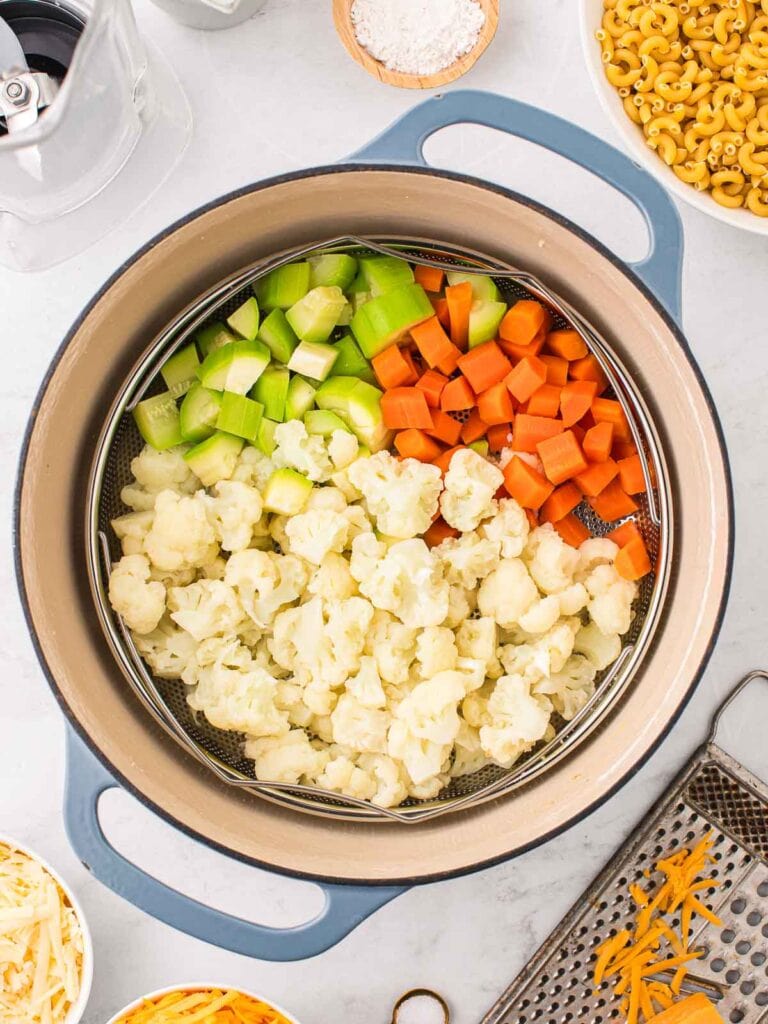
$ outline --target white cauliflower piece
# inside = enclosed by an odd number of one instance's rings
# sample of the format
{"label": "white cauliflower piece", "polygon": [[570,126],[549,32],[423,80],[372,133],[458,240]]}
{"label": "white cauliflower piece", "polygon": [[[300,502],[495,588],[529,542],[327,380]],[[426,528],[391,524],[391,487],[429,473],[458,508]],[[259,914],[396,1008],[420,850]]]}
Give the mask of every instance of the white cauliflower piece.
{"label": "white cauliflower piece", "polygon": [[395,713],[397,719],[406,723],[409,732],[414,736],[443,746],[452,744],[458,732],[460,722],[458,712],[458,704],[466,696],[465,681],[461,673],[450,670],[439,673],[429,680],[416,685],[412,691],[400,704]]}
{"label": "white cauliflower piece", "polygon": [[280,608],[298,599],[305,589],[308,579],[308,570],[301,560],[292,555],[284,555],[252,549],[247,549],[232,555],[228,560],[223,581],[236,592],[247,615],[261,628],[269,626]]}
{"label": "white cauliflower piece", "polygon": [[585,655],[595,669],[601,671],[609,667],[619,656],[622,646],[621,637],[617,634],[604,634],[595,622],[591,622],[587,625],[581,627],[575,637],[574,650],[579,653]]}
{"label": "white cauliflower piece", "polygon": [[502,471],[474,450],[466,448],[455,452],[444,480],[444,490],[440,498],[440,507],[444,520],[451,526],[463,532],[475,530],[482,520],[495,514],[497,506],[494,496],[504,480]]}
{"label": "white cauliflower piece", "polygon": [[593,569],[600,565],[612,564],[619,549],[617,545],[607,537],[592,537],[582,543],[578,550],[579,556],[575,575],[577,580],[583,582]]}
{"label": "white cauliflower piece", "polygon": [[353,596],[357,593],[357,584],[350,571],[349,562],[341,554],[330,552],[324,557],[322,561],[312,574],[307,585],[307,591],[311,594],[319,596],[328,601],[341,601]]}
{"label": "white cauliflower piece", "polygon": [[315,784],[321,788],[363,800],[371,800],[377,792],[377,783],[371,774],[359,767],[353,759],[343,754],[338,753],[329,760],[321,774],[316,777]]}
{"label": "white cauliflower piece", "polygon": [[465,692],[470,692],[478,689],[482,687],[486,680],[485,662],[480,659],[461,657],[457,659],[456,669],[462,676],[465,688]]}
{"label": "white cauliflower piece", "polygon": [[453,760],[450,771],[451,777],[456,778],[475,773],[490,763],[481,746],[479,731],[471,726],[468,722],[462,719],[455,743]]}
{"label": "white cauliflower piece", "polygon": [[374,657],[381,679],[388,683],[399,685],[408,681],[410,665],[414,661],[417,630],[403,625],[387,612],[377,610],[374,615],[365,648],[365,653]]}
{"label": "white cauliflower piece", "polygon": [[154,522],[154,511],[136,511],[116,518],[111,521],[112,528],[121,543],[123,554],[127,555],[144,554],[146,537]]}
{"label": "white cauliflower piece", "polygon": [[330,482],[343,493],[346,499],[350,502],[359,501],[362,497],[362,493],[352,483],[349,478],[349,470],[352,463],[342,470],[334,472],[330,478]]}
{"label": "white cauliflower piece", "polygon": [[189,633],[178,628],[169,619],[164,618],[153,631],[145,635],[134,635],[134,641],[138,651],[151,668],[155,676],[166,679],[182,679],[186,685],[194,685],[197,679],[199,645]]}
{"label": "white cauliflower piece", "polygon": [[387,753],[387,732],[391,721],[389,712],[365,706],[349,693],[345,693],[340,696],[331,716],[334,742],[348,747],[356,751],[372,753]]}
{"label": "white cauliflower piece", "polygon": [[566,544],[550,523],[533,530],[529,536],[523,558],[534,581],[545,594],[556,594],[573,584],[573,576],[579,562],[579,551]]}
{"label": "white cauliflower piece", "polygon": [[618,574],[613,564],[602,564],[594,568],[585,579],[584,584],[590,596],[587,608],[591,619],[605,635],[618,634],[623,635],[629,630],[632,619],[632,605],[637,593],[636,583],[625,579]]}
{"label": "white cauliflower piece", "polygon": [[254,446],[246,444],[240,453],[230,480],[241,482],[262,492],[268,480],[276,468],[271,459]]}
{"label": "white cauliflower piece", "polygon": [[310,728],[312,722],[313,714],[303,700],[303,687],[295,682],[283,680],[279,682],[276,689],[275,702],[277,709],[286,712],[289,724],[293,727],[298,727],[304,729]]}
{"label": "white cauliflower piece", "polygon": [[109,597],[112,607],[123,619],[130,630],[140,634],[149,634],[157,627],[165,611],[166,591],[162,583],[151,580],[150,564],[146,556],[139,554],[123,556],[112,570],[109,580]]}
{"label": "white cauliflower piece", "polygon": [[396,807],[407,797],[408,793],[399,768],[396,762],[390,757],[386,755],[370,754],[362,754],[357,760],[358,767],[369,775],[375,783],[376,787],[375,793],[370,797],[372,803],[380,807]]}
{"label": "white cauliflower piece", "polygon": [[347,541],[349,522],[345,515],[329,508],[312,509],[293,516],[288,521],[285,528],[289,551],[315,565],[320,565],[325,557],[331,552],[339,554],[344,550]]}
{"label": "white cauliflower piece", "polygon": [[261,496],[255,488],[239,481],[223,480],[213,486],[214,496],[207,497],[209,520],[214,528],[216,539],[225,551],[237,552],[249,547],[254,534],[254,528],[261,520],[263,505]]}
{"label": "white cauliflower piece", "polygon": [[322,665],[323,676],[342,682],[351,674],[360,669],[360,658],[364,651],[369,631],[374,615],[374,609],[370,602],[356,595],[344,601],[326,607],[327,617],[324,634],[330,645],[332,666]]}
{"label": "white cauliflower piece", "polygon": [[138,512],[153,509],[158,494],[164,490],[170,490],[180,494],[193,494],[201,485],[183,457],[186,448],[182,446],[161,451],[157,451],[147,444],[140,453],[130,462],[134,481],[123,488],[121,492],[121,499],[123,503]]}
{"label": "white cauliflower piece", "polygon": [[351,546],[350,569],[351,574],[358,583],[369,578],[375,573],[377,568],[387,551],[387,545],[377,539],[371,531],[370,533],[362,533],[353,539]]}
{"label": "white cauliflower piece", "polygon": [[408,784],[408,796],[421,801],[434,799],[443,790],[450,780],[450,775],[448,769],[450,766],[450,758],[446,758],[443,764],[443,770],[436,775],[419,783],[417,783],[411,780]]}
{"label": "white cauliflower piece", "polygon": [[[269,536],[274,544],[284,550],[288,550],[289,542],[285,531],[289,517],[275,514],[269,517],[268,528]],[[272,546],[270,543],[270,550],[271,550]]]}
{"label": "white cauliflower piece", "polygon": [[343,513],[348,522],[348,535],[346,549],[350,550],[355,538],[363,534],[372,534],[372,527],[365,511],[360,505],[349,505]]}
{"label": "white cauliflower piece", "polygon": [[461,713],[464,721],[474,729],[479,729],[482,725],[491,725],[491,718],[487,708],[489,698],[495,684],[491,681],[487,681],[481,688],[468,694],[461,704]]}
{"label": "white cauliflower piece", "polygon": [[332,471],[332,464],[321,436],[308,434],[305,426],[301,420],[291,420],[277,425],[274,436],[276,447],[270,459],[276,468],[290,467],[306,475],[310,480],[318,482],[328,479]]}
{"label": "white cauliflower piece", "polygon": [[498,507],[494,516],[480,525],[478,529],[480,536],[498,545],[501,557],[506,558],[515,558],[521,555],[527,542],[530,531],[528,519],[522,507],[512,498],[498,500]]}
{"label": "white cauliflower piece", "polygon": [[459,584],[453,584],[449,586],[448,611],[442,625],[455,630],[464,621],[472,615],[477,605],[477,595],[475,590],[466,588]]}
{"label": "white cauliflower piece", "polygon": [[573,655],[566,663],[561,672],[555,674],[533,685],[534,692],[546,695],[550,698],[554,707],[564,720],[569,721],[585,706],[594,692],[595,667],[588,659],[581,655]]}
{"label": "white cauliflower piece", "polygon": [[214,664],[199,671],[197,686],[188,692],[187,701],[194,710],[202,712],[215,728],[244,732],[251,736],[279,736],[289,731],[287,714],[276,707],[275,700],[278,681],[264,669],[252,664],[247,668],[233,668],[218,659]]}
{"label": "white cauliflower piece", "polygon": [[569,616],[577,615],[587,604],[589,596],[586,589],[582,583],[574,583],[557,594],[560,604],[560,610],[562,615]]}
{"label": "white cauliflower piece", "polygon": [[250,739],[245,744],[245,755],[254,760],[254,769],[256,777],[262,781],[296,784],[314,779],[321,774],[325,765],[329,759],[329,754],[313,747],[306,732],[302,729],[293,729],[281,736]]}
{"label": "white cauliflower piece", "polygon": [[416,646],[416,659],[420,665],[420,674],[423,678],[428,679],[443,671],[455,668],[458,657],[453,631],[447,627],[431,626],[422,630],[417,637]]}
{"label": "white cauliflower piece", "polygon": [[480,739],[483,751],[499,765],[508,769],[524,753],[528,751],[545,736],[552,711],[552,704],[548,698],[539,694],[531,694],[531,682],[518,675],[505,675],[498,679],[487,704],[487,710],[491,718],[491,724],[480,726]]}
{"label": "white cauliflower piece", "polygon": [[245,612],[234,590],[224,582],[216,580],[202,579],[185,587],[172,587],[168,592],[168,609],[172,620],[183,629],[187,631],[199,642],[215,636],[227,637],[237,634],[245,618]]}
{"label": "white cauliflower piece", "polygon": [[539,599],[539,592],[524,563],[519,559],[502,559],[497,567],[481,583],[477,597],[481,615],[493,618],[501,627],[510,628],[518,624],[520,619]]}
{"label": "white cauliflower piece", "polygon": [[560,618],[561,610],[559,595],[550,595],[535,602],[518,620],[521,628],[531,634],[545,633],[555,625]]}
{"label": "white cauliflower piece", "polygon": [[495,621],[490,617],[481,616],[477,618],[465,620],[456,631],[456,647],[461,658],[472,659],[479,661],[484,665],[484,675],[495,679],[502,674],[501,666],[497,656],[498,642],[498,630]]}
{"label": "white cauliflower piece", "polygon": [[312,489],[303,510],[305,512],[313,510],[330,510],[336,512],[344,512],[347,507],[347,501],[342,491],[334,486],[320,486]]}
{"label": "white cauliflower piece", "polygon": [[368,708],[382,708],[386,706],[387,700],[375,658],[369,655],[363,655],[360,659],[360,666],[357,673],[349,677],[346,683],[346,692],[353,697],[361,705]]}
{"label": "white cauliflower piece", "polygon": [[327,450],[336,471],[343,470],[356,460],[359,448],[357,439],[354,434],[341,430],[334,430],[327,444]]}
{"label": "white cauliflower piece", "polygon": [[164,490],[158,494],[155,505],[153,522],[145,540],[145,550],[150,560],[158,569],[174,572],[187,568],[201,567],[215,558],[219,552],[214,529],[207,517],[206,494],[200,490],[193,496],[180,496],[171,490]]}
{"label": "white cauliflower piece", "polygon": [[499,542],[481,537],[478,532],[471,531],[456,538],[448,538],[440,543],[434,550],[443,567],[446,579],[452,584],[460,584],[467,588],[474,588],[478,580],[487,576],[498,563],[500,546]]}
{"label": "white cauliflower piece", "polygon": [[398,460],[385,450],[369,457],[358,459],[347,468],[349,482],[362,494],[366,509],[380,533],[397,539],[409,539],[424,533],[430,525],[438,509],[438,501],[442,486],[441,474],[438,467],[411,459]]}
{"label": "white cauliflower piece", "polygon": [[[414,628],[438,625],[447,617],[449,605],[449,586],[443,577],[439,561],[421,538],[395,542],[386,552],[369,575],[359,580],[360,590],[377,608],[392,612],[407,626]],[[357,538],[353,545],[352,575],[358,578],[355,570],[354,555],[361,538]]]}
{"label": "white cauliflower piece", "polygon": [[408,783],[418,785],[428,782],[440,774],[450,754],[450,745],[443,745],[416,736],[411,733],[406,722],[397,719],[392,722],[388,735],[388,753],[390,757],[401,762],[408,776]]}

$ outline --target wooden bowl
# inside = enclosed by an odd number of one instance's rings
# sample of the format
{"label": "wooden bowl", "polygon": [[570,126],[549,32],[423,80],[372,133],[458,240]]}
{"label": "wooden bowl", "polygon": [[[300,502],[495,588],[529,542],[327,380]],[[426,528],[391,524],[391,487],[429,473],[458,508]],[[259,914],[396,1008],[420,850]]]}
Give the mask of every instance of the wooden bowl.
{"label": "wooden bowl", "polygon": [[402,88],[419,89],[437,88],[451,83],[466,73],[485,51],[495,34],[498,23],[499,0],[477,0],[485,14],[485,22],[472,50],[441,71],[432,75],[422,76],[389,70],[384,64],[377,60],[358,42],[351,19],[351,12],[354,0],[333,0],[333,12],[336,29],[343,44],[351,57],[370,74],[381,82]]}

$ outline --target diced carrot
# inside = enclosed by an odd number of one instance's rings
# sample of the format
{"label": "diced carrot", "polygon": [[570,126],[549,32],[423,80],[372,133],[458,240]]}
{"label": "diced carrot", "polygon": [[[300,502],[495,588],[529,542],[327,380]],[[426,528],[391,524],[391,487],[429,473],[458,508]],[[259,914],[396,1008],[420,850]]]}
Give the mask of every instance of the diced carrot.
{"label": "diced carrot", "polygon": [[635,538],[643,539],[642,533],[634,520],[627,520],[606,535],[608,539],[617,544],[620,548],[624,546],[631,540]]}
{"label": "diced carrot", "polygon": [[526,517],[528,521],[529,527],[532,530],[536,529],[539,525],[539,519],[537,514],[534,510],[525,508],[524,510]]}
{"label": "diced carrot", "polygon": [[597,384],[592,381],[569,381],[561,390],[560,410],[565,427],[569,427],[580,421],[589,410],[597,392]]}
{"label": "diced carrot", "polygon": [[552,418],[534,416],[518,413],[515,417],[513,428],[513,439],[512,446],[516,451],[536,453],[538,444],[542,441],[563,432],[563,425],[561,420]]}
{"label": "diced carrot", "polygon": [[560,397],[561,387],[546,383],[538,388],[528,400],[526,412],[532,415],[551,417],[557,417],[560,406]]}
{"label": "diced carrot", "polygon": [[584,415],[579,422],[579,423],[585,431],[589,430],[596,425],[596,424],[590,408]]}
{"label": "diced carrot", "polygon": [[574,380],[588,380],[597,383],[597,394],[601,394],[608,387],[609,381],[596,357],[593,353],[588,353],[587,355],[570,363],[569,370],[570,377]]}
{"label": "diced carrot", "polygon": [[512,365],[499,347],[495,341],[489,341],[474,348],[462,355],[458,361],[458,367],[469,382],[475,393],[479,393],[504,379],[512,369]]}
{"label": "diced carrot", "polygon": [[599,423],[587,430],[583,443],[584,454],[590,462],[604,462],[610,457],[613,438],[613,426],[609,423]]}
{"label": "diced carrot", "polygon": [[512,442],[512,431],[511,422],[492,426],[487,429],[487,437],[489,445],[490,452],[499,452],[504,448],[509,446]]}
{"label": "diced carrot", "polygon": [[642,538],[632,538],[619,550],[614,561],[614,565],[619,575],[629,580],[638,580],[652,570],[648,552]]}
{"label": "diced carrot", "polygon": [[555,488],[546,478],[517,456],[514,456],[504,469],[504,480],[507,491],[523,508],[534,509],[539,509]]}
{"label": "diced carrot", "polygon": [[429,369],[420,377],[415,386],[424,393],[428,406],[433,409],[439,408],[440,398],[443,389],[448,382],[448,377],[434,369]]}
{"label": "diced carrot", "polygon": [[381,408],[384,424],[389,429],[404,429],[412,427],[423,429],[432,427],[432,417],[423,392],[414,387],[396,387],[384,392],[381,399]]}
{"label": "diced carrot", "polygon": [[606,522],[611,522],[632,514],[638,510],[638,506],[631,496],[627,495],[616,478],[598,495],[588,499],[590,505],[599,516]]}
{"label": "diced carrot", "polygon": [[621,460],[618,463],[619,477],[622,487],[628,494],[632,495],[645,492],[646,486],[642,465],[641,458],[637,454]]}
{"label": "diced carrot", "polygon": [[572,430],[568,430],[540,442],[537,446],[537,451],[543,463],[546,477],[554,484],[560,484],[583,472],[588,466],[580,445]]}
{"label": "diced carrot", "polygon": [[412,373],[412,380],[411,384],[415,385],[424,371],[420,361],[417,366],[418,353],[410,346],[401,349],[402,356],[408,364]]}
{"label": "diced carrot", "polygon": [[628,442],[616,441],[614,438],[611,455],[618,461],[622,459],[631,457],[637,453],[637,448],[634,442]]}
{"label": "diced carrot", "polygon": [[478,409],[473,409],[470,413],[469,417],[461,427],[461,439],[467,446],[485,436],[489,426],[481,419]]}
{"label": "diced carrot", "polygon": [[576,438],[583,447],[583,442],[586,435],[586,430],[582,427],[580,423],[578,423],[571,426],[571,430]]}
{"label": "diced carrot", "polygon": [[445,356],[437,366],[438,371],[447,376],[451,376],[456,369],[458,364],[458,360],[461,354],[461,350],[456,346],[452,344],[450,352]]}
{"label": "diced carrot", "polygon": [[581,491],[572,483],[567,483],[556,488],[550,496],[541,507],[540,516],[542,522],[557,522],[573,511],[580,503],[582,499]]}
{"label": "diced carrot", "polygon": [[491,426],[510,422],[514,415],[514,407],[511,396],[503,380],[478,395],[477,400],[477,410],[481,419],[487,426]]}
{"label": "diced carrot", "polygon": [[401,349],[396,345],[391,345],[376,355],[371,361],[377,379],[384,390],[404,385],[412,385],[417,381],[412,368]]}
{"label": "diced carrot", "polygon": [[431,525],[423,535],[424,542],[431,548],[439,545],[445,539],[458,537],[461,532],[450,526],[441,518],[437,518]]}
{"label": "diced carrot", "polygon": [[504,352],[511,358],[517,360],[523,359],[530,356],[538,356],[544,344],[546,337],[546,333],[542,331],[534,337],[532,341],[524,345],[509,341],[499,337],[497,342]]}
{"label": "diced carrot", "polygon": [[395,448],[402,457],[416,459],[422,462],[433,462],[443,451],[440,445],[429,437],[421,430],[414,428],[409,428],[396,434],[394,441]]}
{"label": "diced carrot", "polygon": [[562,386],[567,382],[568,376],[569,364],[567,360],[550,354],[542,353],[539,357],[547,368],[547,384]]}
{"label": "diced carrot", "polygon": [[438,268],[415,264],[413,269],[415,282],[421,285],[424,290],[428,292],[436,293],[440,291],[442,287],[444,279],[444,271]]}
{"label": "diced carrot", "polygon": [[431,412],[433,423],[432,429],[427,429],[426,433],[451,447],[456,445],[460,439],[462,427],[461,422],[455,419],[439,409],[435,409]]}
{"label": "diced carrot", "polygon": [[471,282],[465,281],[446,288],[445,293],[450,316],[450,331],[451,339],[462,351],[466,350],[468,341],[469,316],[473,298]]}
{"label": "diced carrot", "polygon": [[504,379],[507,388],[518,402],[526,402],[545,383],[547,372],[546,366],[535,356],[530,356],[521,360]]}
{"label": "diced carrot", "polygon": [[461,411],[473,408],[476,403],[474,393],[468,381],[463,377],[457,377],[446,384],[442,392],[440,400],[440,408],[445,412],[452,412]]}
{"label": "diced carrot", "polygon": [[459,445],[442,452],[436,459],[433,460],[433,464],[439,468],[444,475],[447,472],[452,458],[456,451],[462,450],[465,446]]}
{"label": "diced carrot", "polygon": [[575,482],[585,496],[594,497],[602,492],[618,474],[619,470],[617,464],[610,458],[602,462],[591,463],[586,470],[575,477]]}
{"label": "diced carrot", "polygon": [[508,342],[523,345],[529,344],[551,321],[550,314],[544,306],[534,300],[524,299],[515,303],[505,315],[500,325],[499,332],[500,338]]}
{"label": "diced carrot", "polygon": [[565,542],[567,544],[573,547],[578,547],[591,536],[587,527],[572,513],[570,513],[552,524]]}
{"label": "diced carrot", "polygon": [[596,398],[592,401],[591,411],[596,423],[609,422],[613,424],[614,430],[614,441],[629,442],[633,440],[628,421],[620,403],[614,399]]}
{"label": "diced carrot", "polygon": [[450,330],[450,316],[447,299],[443,297],[434,297],[430,299],[436,315],[441,324],[446,330]]}
{"label": "diced carrot", "polygon": [[410,334],[417,346],[424,360],[430,368],[434,367],[449,358],[455,348],[436,316],[435,316],[411,328]]}
{"label": "diced carrot", "polygon": [[546,348],[550,353],[570,361],[581,359],[588,354],[587,345],[576,330],[569,328],[552,331],[547,335]]}

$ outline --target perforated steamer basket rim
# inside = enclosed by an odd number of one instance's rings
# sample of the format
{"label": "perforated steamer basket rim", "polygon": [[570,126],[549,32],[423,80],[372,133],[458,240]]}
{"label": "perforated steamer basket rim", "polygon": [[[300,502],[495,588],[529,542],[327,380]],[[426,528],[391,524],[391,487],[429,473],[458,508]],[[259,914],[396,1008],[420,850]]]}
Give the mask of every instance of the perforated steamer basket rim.
{"label": "perforated steamer basket rim", "polygon": [[[142,703],[164,729],[226,783],[254,790],[263,797],[305,812],[353,820],[415,822],[482,803],[531,781],[562,759],[603,722],[629,684],[653,636],[667,588],[672,514],[667,470],[658,435],[645,403],[614,350],[577,312],[534,276],[471,251],[435,242],[403,237],[381,239],[346,236],[288,251],[247,268],[218,285],[176,317],[146,349],[122,386],[104,423],[90,474],[87,499],[88,575],[101,626],[120,667]],[[215,729],[188,707],[183,683],[153,679],[127,631],[111,610],[107,597],[106,568],[121,552],[109,520],[129,510],[120,502],[120,490],[131,479],[130,461],[143,445],[130,413],[132,407],[155,387],[161,363],[205,322],[224,318],[251,293],[251,284],[271,268],[318,251],[396,252],[420,263],[465,268],[492,274],[507,299],[534,297],[551,308],[556,326],[575,326],[608,373],[614,395],[622,402],[643,459],[646,480],[655,479],[656,487],[640,498],[637,516],[656,571],[642,581],[632,626],[617,662],[598,676],[596,692],[585,708],[569,723],[560,722],[556,737],[528,754],[509,770],[490,767],[455,780],[432,801],[408,801],[400,808],[382,810],[364,802],[311,787],[257,782],[252,763],[242,755],[242,735]],[[604,524],[585,503],[577,511],[595,536],[606,533],[614,524]]]}

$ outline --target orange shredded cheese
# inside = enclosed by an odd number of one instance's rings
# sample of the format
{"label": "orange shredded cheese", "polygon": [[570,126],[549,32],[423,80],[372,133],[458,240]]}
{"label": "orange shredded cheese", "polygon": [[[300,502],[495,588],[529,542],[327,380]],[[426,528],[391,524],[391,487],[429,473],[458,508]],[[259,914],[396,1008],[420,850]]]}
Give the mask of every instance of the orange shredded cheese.
{"label": "orange shredded cheese", "polygon": [[[597,990],[610,979],[614,995],[622,999],[620,1009],[628,1024],[640,1024],[641,1019],[648,1023],[656,1014],[656,1006],[663,1011],[674,1005],[690,964],[703,954],[689,948],[692,918],[697,916],[716,925],[721,923],[718,916],[695,895],[720,884],[712,879],[699,877],[714,859],[711,855],[712,837],[710,832],[690,850],[681,849],[657,862],[654,870],[664,878],[655,891],[633,882],[628,891],[637,909],[633,929],[620,932],[599,945],[595,951],[594,983]],[[670,918],[680,912],[679,933],[665,917]],[[662,972],[671,972],[672,980],[667,984],[657,977]],[[654,876],[648,868],[642,873],[647,880]]]}
{"label": "orange shredded cheese", "polygon": [[140,1005],[122,1016],[117,1024],[291,1024],[284,1016],[267,1004],[234,990],[211,989],[196,991],[178,991],[143,1001]]}

